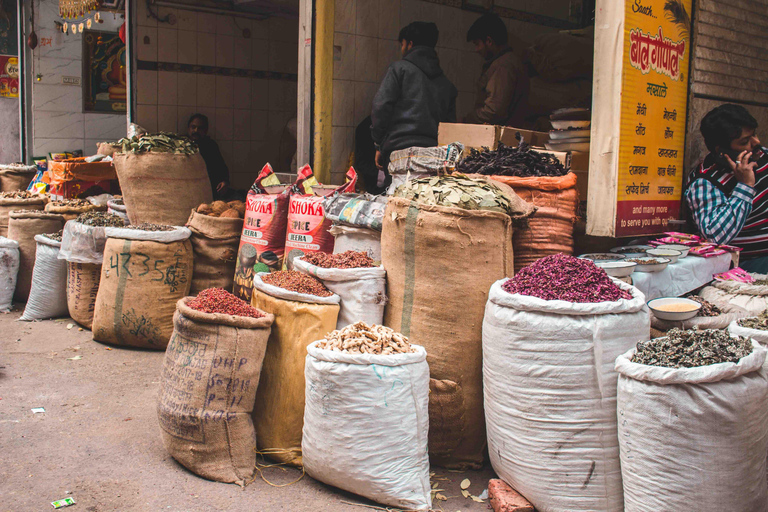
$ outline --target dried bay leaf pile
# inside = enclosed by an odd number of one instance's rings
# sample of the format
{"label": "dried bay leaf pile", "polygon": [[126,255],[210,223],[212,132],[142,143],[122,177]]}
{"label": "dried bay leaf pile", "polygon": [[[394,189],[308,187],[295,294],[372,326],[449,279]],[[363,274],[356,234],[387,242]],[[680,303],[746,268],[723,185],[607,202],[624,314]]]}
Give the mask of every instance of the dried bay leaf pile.
{"label": "dried bay leaf pile", "polygon": [[198,152],[198,148],[196,144],[188,138],[171,133],[162,132],[157,134],[130,137],[121,139],[113,145],[120,147],[122,153],[144,153],[148,152],[159,153],[170,153],[190,155],[194,154]]}

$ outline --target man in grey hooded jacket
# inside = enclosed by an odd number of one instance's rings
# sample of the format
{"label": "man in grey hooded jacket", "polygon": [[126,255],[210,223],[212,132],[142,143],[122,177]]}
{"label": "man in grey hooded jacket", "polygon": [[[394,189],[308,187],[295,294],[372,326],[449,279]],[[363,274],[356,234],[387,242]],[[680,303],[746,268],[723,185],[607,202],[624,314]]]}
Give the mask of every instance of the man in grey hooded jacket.
{"label": "man in grey hooded jacket", "polygon": [[374,98],[372,112],[372,136],[377,149],[376,164],[379,169],[379,186],[385,185],[386,174],[390,153],[411,147],[428,147],[437,145],[438,126],[440,122],[455,122],[457,89],[443,74],[435,49],[438,38],[438,29],[434,23],[414,22],[403,28],[399,36],[403,58],[390,65],[377,93]]}

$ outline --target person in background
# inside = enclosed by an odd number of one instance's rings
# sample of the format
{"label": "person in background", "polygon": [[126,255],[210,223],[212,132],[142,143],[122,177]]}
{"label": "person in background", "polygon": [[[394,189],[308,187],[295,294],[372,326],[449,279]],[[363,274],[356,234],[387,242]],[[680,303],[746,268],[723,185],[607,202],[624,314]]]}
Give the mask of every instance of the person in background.
{"label": "person in background", "polygon": [[438,126],[440,122],[454,122],[457,88],[444,76],[435,49],[439,34],[437,27],[434,23],[414,22],[403,28],[399,34],[402,58],[390,65],[374,98],[371,117],[371,134],[376,147],[375,160],[379,175],[377,185],[384,188],[389,180],[386,172],[390,154],[395,151],[412,147],[428,147],[437,145]]}
{"label": "person in background", "polygon": [[530,81],[521,58],[513,52],[508,43],[508,33],[504,22],[496,14],[488,13],[476,20],[467,32],[467,41],[472,43],[476,51],[484,60],[481,76],[478,85],[478,93],[474,109],[464,118],[463,122],[475,124],[492,124],[525,128],[526,107],[530,88]]}
{"label": "person in background", "polygon": [[194,113],[190,118],[188,122],[188,137],[194,141],[199,147],[200,153],[205,162],[215,200],[224,197],[225,197],[229,186],[229,170],[222,156],[218,145],[213,139],[208,136],[209,121],[207,116],[199,113]]}
{"label": "person in background", "polygon": [[744,107],[733,104],[723,104],[706,114],[701,123],[700,129],[709,153],[699,165],[689,174],[685,197],[696,225],[702,234],[709,240],[719,244],[730,244],[742,248],[740,267],[752,272],[768,273],[768,187],[768,150],[762,146],[756,135],[757,121]]}

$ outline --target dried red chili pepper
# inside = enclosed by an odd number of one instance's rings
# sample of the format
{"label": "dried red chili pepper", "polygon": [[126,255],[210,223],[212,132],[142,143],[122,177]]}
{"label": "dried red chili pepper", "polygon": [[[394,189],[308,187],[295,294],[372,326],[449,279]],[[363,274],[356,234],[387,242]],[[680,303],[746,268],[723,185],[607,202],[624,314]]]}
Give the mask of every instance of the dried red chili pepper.
{"label": "dried red chili pepper", "polygon": [[332,294],[320,281],[313,277],[298,271],[292,270],[287,271],[279,271],[268,274],[261,275],[262,281],[273,286],[296,292],[323,297],[331,296]]}
{"label": "dried red chili pepper", "polygon": [[376,267],[375,263],[371,257],[366,253],[349,250],[342,253],[334,254],[319,252],[310,253],[303,256],[303,260],[313,265],[323,268],[334,268],[343,269]]}

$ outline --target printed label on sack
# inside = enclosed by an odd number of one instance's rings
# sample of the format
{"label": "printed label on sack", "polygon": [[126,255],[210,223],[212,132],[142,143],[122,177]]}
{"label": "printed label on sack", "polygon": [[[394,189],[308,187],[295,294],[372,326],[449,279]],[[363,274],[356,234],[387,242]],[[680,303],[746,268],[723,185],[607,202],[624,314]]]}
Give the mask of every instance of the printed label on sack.
{"label": "printed label on sack", "polygon": [[325,218],[322,202],[322,197],[314,196],[292,195],[290,201],[285,249],[287,256],[284,268],[292,269],[292,263],[294,258],[310,252],[332,252],[334,240],[329,231],[331,222]]}

